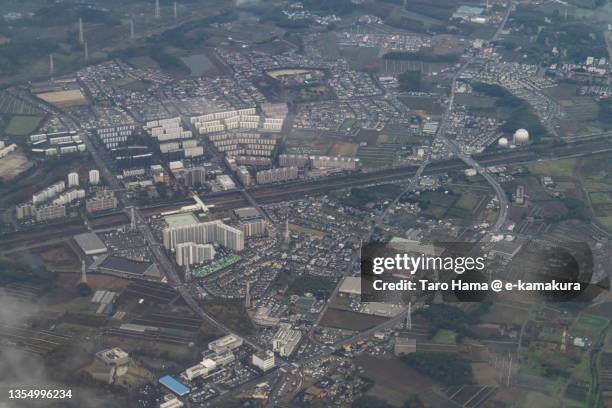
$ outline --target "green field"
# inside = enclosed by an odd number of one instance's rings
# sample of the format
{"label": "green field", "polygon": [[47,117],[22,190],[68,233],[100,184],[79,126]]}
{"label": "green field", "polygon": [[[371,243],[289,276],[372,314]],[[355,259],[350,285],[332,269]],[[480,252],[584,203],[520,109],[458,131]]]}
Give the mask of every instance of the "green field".
{"label": "green field", "polygon": [[572,177],[575,173],[574,168],[575,170],[576,160],[574,157],[570,159],[559,160],[536,162],[537,163],[528,164],[527,167],[531,173],[532,173],[544,176],[557,177]]}
{"label": "green field", "polygon": [[588,314],[584,314],[577,318],[569,329],[571,335],[579,337],[585,337],[594,343],[598,340],[602,332],[610,322],[605,318]]}
{"label": "green field", "polygon": [[441,344],[455,344],[456,342],[456,338],[457,334],[454,332],[450,330],[443,329],[439,329],[434,336],[432,340],[434,343]]}
{"label": "green field", "polygon": [[151,84],[147,81],[138,80],[130,77],[123,77],[113,81],[113,85],[123,88],[128,90],[137,92],[138,91],[142,92],[147,90],[150,85]]}
{"label": "green field", "polygon": [[346,47],[341,49],[341,53],[348,61],[351,69],[361,69],[365,66],[369,65],[373,63],[377,60],[378,50],[377,48],[367,47]]}
{"label": "green field", "polygon": [[321,291],[328,293],[332,292],[336,284],[336,281],[326,278],[303,275],[297,277],[290,285],[286,293],[288,295],[298,295],[302,296],[306,293],[316,294]]}
{"label": "green field", "polygon": [[583,187],[589,195],[593,209],[593,213],[597,220],[607,228],[612,230],[612,167],[609,162],[612,157],[609,153],[604,153],[588,159],[581,160],[579,164],[583,180]]}
{"label": "green field", "polygon": [[17,115],[13,115],[10,120],[5,130],[7,134],[18,136],[22,136],[27,135],[35,131],[38,127],[40,123],[44,116]]}
{"label": "green field", "polygon": [[394,148],[390,147],[359,147],[357,154],[357,156],[365,167],[376,167],[387,166],[393,164],[396,156]]}

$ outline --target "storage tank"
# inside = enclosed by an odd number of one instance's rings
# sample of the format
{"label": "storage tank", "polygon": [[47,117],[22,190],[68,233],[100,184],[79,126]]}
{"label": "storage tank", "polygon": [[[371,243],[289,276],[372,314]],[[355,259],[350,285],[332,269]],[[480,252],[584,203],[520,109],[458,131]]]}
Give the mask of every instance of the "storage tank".
{"label": "storage tank", "polygon": [[507,138],[505,137],[501,137],[498,141],[498,146],[503,148],[507,148],[509,146],[509,142]]}
{"label": "storage tank", "polygon": [[527,130],[522,128],[515,131],[514,136],[514,144],[519,145],[527,144],[529,141],[529,134]]}

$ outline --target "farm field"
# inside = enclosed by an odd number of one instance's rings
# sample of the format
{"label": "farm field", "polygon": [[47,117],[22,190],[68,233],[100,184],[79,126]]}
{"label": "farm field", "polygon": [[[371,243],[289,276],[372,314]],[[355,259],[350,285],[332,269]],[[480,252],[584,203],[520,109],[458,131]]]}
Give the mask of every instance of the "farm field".
{"label": "farm field", "polygon": [[43,117],[42,116],[22,115],[12,115],[5,130],[7,134],[18,136],[24,136],[29,134],[35,131],[40,123]]}
{"label": "farm field", "polygon": [[13,96],[7,92],[0,92],[0,114],[17,115],[34,115],[41,116],[44,112],[36,107],[29,104]]}
{"label": "farm field", "polygon": [[349,311],[331,308],[329,308],[321,321],[321,326],[330,327],[355,331],[362,331],[375,326],[386,320],[386,318],[372,315]]}
{"label": "farm field", "polygon": [[364,166],[369,167],[380,167],[389,165],[393,163],[396,157],[395,153],[395,149],[391,147],[359,147],[357,154],[357,156],[361,161]]}

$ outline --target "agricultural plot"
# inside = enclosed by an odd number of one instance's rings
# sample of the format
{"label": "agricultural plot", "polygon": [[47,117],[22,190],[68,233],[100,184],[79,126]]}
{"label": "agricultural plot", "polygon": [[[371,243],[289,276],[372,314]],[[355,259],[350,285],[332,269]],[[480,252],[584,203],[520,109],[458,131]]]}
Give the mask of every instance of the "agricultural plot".
{"label": "agricultural plot", "polygon": [[598,221],[609,228],[612,228],[612,178],[610,175],[612,171],[610,164],[611,155],[607,153],[595,157],[591,160],[584,160],[580,162],[584,189],[588,192],[591,202],[594,214]]}
{"label": "agricultural plot", "polygon": [[361,161],[364,166],[369,167],[378,167],[387,166],[393,164],[396,156],[396,149],[389,147],[359,147],[357,154],[357,156]]}
{"label": "agricultural plot", "polygon": [[372,315],[349,311],[331,308],[329,308],[323,317],[321,322],[321,326],[356,331],[361,331],[366,330],[379,324],[386,320],[386,318]]}
{"label": "agricultural plot", "polygon": [[7,92],[0,92],[0,114],[15,115],[30,115],[41,116],[44,112],[38,108],[20,99],[13,96]]}
{"label": "agricultural plot", "polygon": [[40,123],[44,116],[24,115],[13,115],[10,120],[5,130],[7,134],[18,136],[24,136],[29,134],[35,131],[38,127]]}
{"label": "agricultural plot", "polygon": [[576,319],[568,331],[574,336],[587,338],[595,343],[599,338],[603,331],[610,322],[605,318],[588,314],[583,314],[577,319]]}

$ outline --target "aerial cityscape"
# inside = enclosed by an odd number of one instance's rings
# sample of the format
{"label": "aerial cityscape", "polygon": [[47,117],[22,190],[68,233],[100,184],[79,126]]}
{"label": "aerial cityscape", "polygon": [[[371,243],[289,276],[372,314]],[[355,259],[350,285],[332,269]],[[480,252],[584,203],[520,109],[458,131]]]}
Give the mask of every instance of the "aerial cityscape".
{"label": "aerial cityscape", "polygon": [[5,0],[0,2],[0,407],[148,407],[597,408],[612,407],[612,294],[612,3],[607,0]]}

